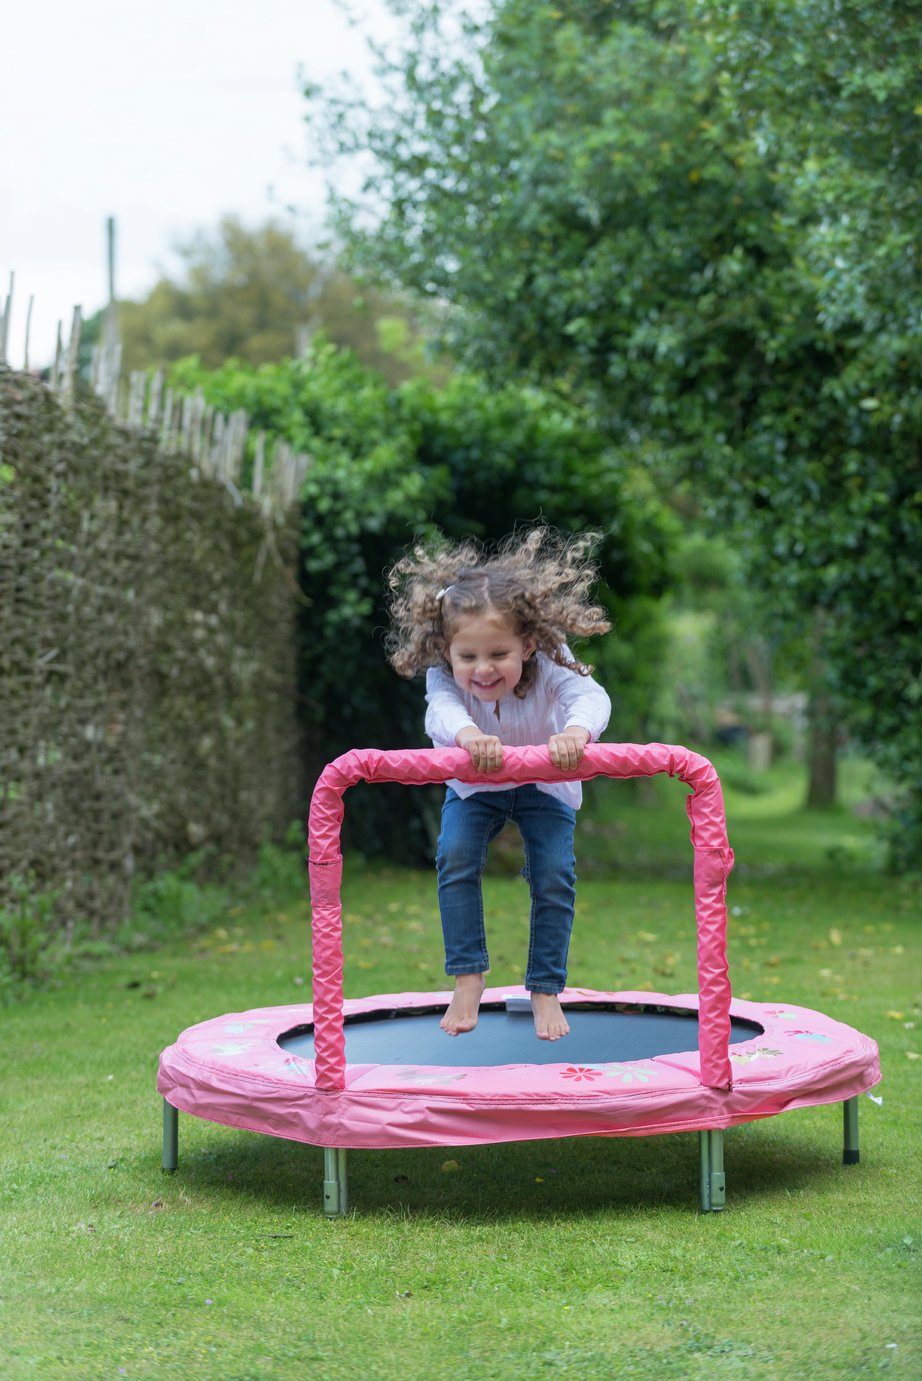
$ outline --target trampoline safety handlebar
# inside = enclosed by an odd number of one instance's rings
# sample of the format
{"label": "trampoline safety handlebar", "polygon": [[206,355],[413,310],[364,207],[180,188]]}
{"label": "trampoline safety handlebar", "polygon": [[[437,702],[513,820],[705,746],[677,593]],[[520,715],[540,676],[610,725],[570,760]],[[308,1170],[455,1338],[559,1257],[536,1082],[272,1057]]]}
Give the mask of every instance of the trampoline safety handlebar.
{"label": "trampoline safety handlebar", "polygon": [[345,1088],[345,1042],[343,1021],[342,882],[341,832],[346,790],[360,781],[414,785],[439,784],[451,779],[511,786],[608,777],[622,779],[668,774],[691,789],[686,804],[694,853],[694,886],[697,938],[700,1081],[704,1086],[726,1090],[731,1084],[729,1050],[731,994],[726,953],[726,880],[734,860],[727,837],[723,796],[717,772],[709,760],[679,745],[589,744],[576,770],[564,771],[553,766],[546,746],[504,747],[502,768],[486,777],[477,771],[465,749],[352,750],[333,761],[321,772],[311,799],[308,834],[313,946],[313,1012],[316,1087],[332,1092]]}

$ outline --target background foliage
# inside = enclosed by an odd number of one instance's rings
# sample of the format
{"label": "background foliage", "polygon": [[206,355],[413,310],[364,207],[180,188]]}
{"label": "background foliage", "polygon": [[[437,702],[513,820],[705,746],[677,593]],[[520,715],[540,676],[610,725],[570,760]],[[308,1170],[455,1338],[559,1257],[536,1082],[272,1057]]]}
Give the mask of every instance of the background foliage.
{"label": "background foliage", "polygon": [[[391,283],[452,304],[446,327],[453,350],[491,374],[535,379],[590,401],[618,448],[630,448],[666,493],[682,486],[703,518],[733,533],[750,582],[762,590],[786,641],[809,644],[815,704],[828,729],[841,719],[899,784],[894,855],[905,862],[922,848],[922,681],[920,677],[922,506],[918,198],[922,177],[917,6],[905,0],[815,0],[808,5],[767,3],[742,9],[730,0],[494,2],[480,22],[430,0],[400,0],[409,33],[405,50],[381,59],[384,101],[309,91],[311,117],[333,161],[367,148],[373,156],[361,196],[332,195],[336,228],[355,264]],[[468,43],[446,41],[460,22]]]}
{"label": "background foliage", "polygon": [[[118,303],[118,328],[123,347],[122,363],[126,371],[162,367],[196,353],[209,368],[236,357],[256,365],[298,355],[309,336],[320,329],[335,343],[354,350],[362,360],[394,383],[427,366],[419,330],[404,296],[363,287],[323,257],[305,250],[290,230],[272,221],[251,230],[233,216],[226,216],[212,234],[201,232],[176,248],[183,268],[178,275],[163,275],[142,302],[127,300]],[[88,366],[91,349],[103,335],[105,311],[84,323],[82,341],[84,361]]]}

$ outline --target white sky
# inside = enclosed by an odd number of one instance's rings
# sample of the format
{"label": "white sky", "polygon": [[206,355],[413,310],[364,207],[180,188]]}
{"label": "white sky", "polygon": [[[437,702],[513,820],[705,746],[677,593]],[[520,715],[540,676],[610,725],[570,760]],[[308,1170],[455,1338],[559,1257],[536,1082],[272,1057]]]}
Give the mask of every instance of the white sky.
{"label": "white sky", "polygon": [[105,221],[110,214],[117,218],[117,295],[143,297],[171,261],[171,245],[199,229],[213,230],[223,213],[234,213],[253,226],[273,216],[285,222],[297,207],[292,224],[304,242],[321,235],[324,207],[323,176],[305,166],[309,138],[297,69],[310,79],[370,71],[364,35],[384,38],[397,31],[383,0],[349,0],[348,9],[359,22],[351,26],[337,0],[26,0],[5,7],[0,42],[3,58],[0,98],[0,293],[5,295],[11,270],[16,276],[9,356],[14,366],[22,363],[28,298],[34,294],[30,355],[32,365],[46,363],[53,353],[57,321],[69,322],[75,303],[90,315],[105,303],[106,289]]}

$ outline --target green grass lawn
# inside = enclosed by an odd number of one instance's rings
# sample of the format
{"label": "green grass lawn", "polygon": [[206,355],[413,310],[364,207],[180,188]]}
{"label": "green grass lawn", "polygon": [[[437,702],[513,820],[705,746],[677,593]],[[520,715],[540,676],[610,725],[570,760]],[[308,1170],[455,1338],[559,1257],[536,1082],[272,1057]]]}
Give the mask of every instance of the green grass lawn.
{"label": "green grass lawn", "polygon": [[[697,1212],[697,1137],[581,1139],[438,1151],[351,1153],[351,1214],[329,1222],[321,1212],[322,1152],[180,1117],[180,1173],[160,1172],[160,1103],[154,1088],[158,1053],[185,1026],[222,1012],[309,997],[308,908],[301,894],[263,908],[234,909],[208,934],[80,972],[4,1013],[0,1377],[17,1378],[207,1378],[211,1381],[490,1379],[509,1374],[609,1378],[922,1376],[919,1320],[922,940],[917,888],[880,874],[868,825],[850,809],[862,786],[856,769],[840,811],[813,815],[799,809],[800,782],[787,770],[727,791],[730,832],[739,862],[729,887],[731,976],[740,995],[816,1006],[874,1036],[883,1051],[883,1106],[861,1098],[862,1162],[842,1167],[840,1108],[803,1110],[727,1133],[728,1210],[713,1216]],[[630,787],[595,788],[580,827],[580,906],[571,954],[571,980],[585,985],[682,991],[694,986],[694,926],[682,787],[658,781],[645,800]],[[433,876],[352,863],[344,887],[348,994],[444,986]],[[497,984],[520,982],[527,932],[526,892],[512,844],[503,845],[486,887]]]}

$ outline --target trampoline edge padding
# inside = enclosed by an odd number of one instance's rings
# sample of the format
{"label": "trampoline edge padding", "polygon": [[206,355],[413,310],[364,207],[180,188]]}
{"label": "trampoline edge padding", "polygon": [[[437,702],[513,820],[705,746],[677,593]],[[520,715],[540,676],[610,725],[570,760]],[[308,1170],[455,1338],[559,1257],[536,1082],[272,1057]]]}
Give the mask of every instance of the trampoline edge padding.
{"label": "trampoline edge padding", "polygon": [[[762,1033],[732,1047],[733,1087],[725,1091],[701,1085],[697,1049],[639,1060],[568,1063],[563,1038],[560,1063],[477,1067],[346,1065],[346,1088],[329,1092],[316,1087],[314,1061],[289,1055],[277,1044],[281,1035],[313,1020],[310,1005],[265,1008],[219,1017],[188,1029],[161,1056],[157,1089],[177,1109],[221,1124],[320,1146],[367,1148],[482,1144],[583,1135],[625,1136],[726,1128],[793,1108],[842,1101],[874,1086],[880,1079],[877,1047],[872,1039],[811,1009],[734,1001],[731,1015],[760,1024]],[[641,993],[594,993],[583,989],[571,992],[573,1001],[640,1002],[695,1009],[697,997]],[[393,994],[346,1004],[347,1010],[367,1010],[369,1003],[427,1006],[444,994]],[[487,990],[485,1001],[496,1000],[505,990]]]}

